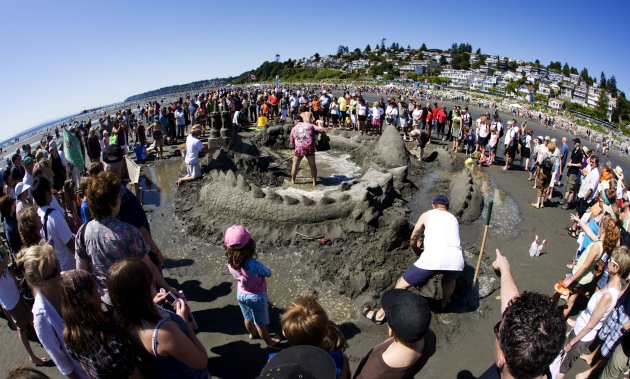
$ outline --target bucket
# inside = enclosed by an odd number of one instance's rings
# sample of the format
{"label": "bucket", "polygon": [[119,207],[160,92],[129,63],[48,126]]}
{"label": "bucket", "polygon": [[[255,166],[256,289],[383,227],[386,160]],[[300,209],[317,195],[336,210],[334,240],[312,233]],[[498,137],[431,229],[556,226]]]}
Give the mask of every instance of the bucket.
{"label": "bucket", "polygon": [[257,120],[258,121],[257,124],[258,127],[261,127],[267,124],[268,123],[268,119],[267,118],[263,116],[259,116]]}
{"label": "bucket", "polygon": [[147,157],[146,145],[135,145],[133,148],[136,158],[137,161],[145,161]]}

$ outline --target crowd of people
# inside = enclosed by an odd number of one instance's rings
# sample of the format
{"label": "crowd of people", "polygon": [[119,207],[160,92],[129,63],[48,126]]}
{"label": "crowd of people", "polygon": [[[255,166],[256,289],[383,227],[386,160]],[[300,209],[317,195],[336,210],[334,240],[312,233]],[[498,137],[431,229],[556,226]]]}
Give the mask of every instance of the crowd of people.
{"label": "crowd of people", "polygon": [[[360,133],[380,134],[385,127],[396,127],[405,141],[416,143],[420,161],[428,144],[444,144],[454,152],[465,154],[472,166],[502,165],[504,170],[523,169],[537,190],[533,207],[540,209],[557,197],[561,182],[564,186],[563,209],[576,209],[566,231],[577,239],[579,246],[568,265],[570,273],[556,284],[554,297],[529,292],[519,293],[506,258],[498,251],[493,267],[501,276],[501,320],[496,326],[495,362],[480,378],[534,378],[566,375],[580,356],[593,366],[579,377],[615,378],[628,364],[626,331],[630,330],[630,294],[625,283],[630,266],[630,204],[621,168],[599,162],[597,154],[584,148],[576,137],[571,148],[565,138],[534,137],[526,122],[502,121],[497,110],[474,119],[466,106],[449,108],[437,102],[389,89],[370,107],[358,88],[319,88],[302,86],[281,91],[220,89],[181,98],[166,106],[156,101],[136,110],[127,109],[99,119],[97,126],[88,121],[68,128],[77,138],[90,163],[84,170],[66,162],[59,138],[47,135],[35,149],[25,146],[11,158],[11,167],[4,170],[0,208],[7,248],[2,250],[0,301],[6,318],[15,328],[33,365],[56,365],[61,374],[70,378],[208,378],[208,351],[194,332],[198,327],[184,294],[168,284],[161,272],[165,258],[151,235],[151,227],[137,197],[125,185],[125,158],[132,143],[148,146],[151,138],[155,154],[162,156],[161,145],[185,141],[187,174],[178,185],[202,176],[198,156],[205,150],[200,138],[214,113],[226,111],[237,126],[263,116],[280,121],[290,116],[296,122],[290,134],[295,154],[291,177],[294,182],[303,156],[309,163],[314,186],[317,180],[314,145],[315,135],[331,128],[346,128]],[[381,297],[380,308],[364,307],[362,315],[377,324],[387,324],[387,338],[369,351],[352,374],[345,350],[348,345],[339,327],[332,321],[314,295],[295,298],[280,316],[281,334],[271,334],[266,280],[273,274],[256,256],[256,243],[245,225],[233,225],[223,233],[227,267],[237,284],[236,300],[242,312],[245,332],[250,339],[262,339],[270,360],[260,369],[261,377],[274,371],[275,377],[368,378],[411,378],[421,370],[437,349],[436,335],[431,329],[431,308],[426,300],[409,290],[441,274],[443,297],[438,307],[446,310],[464,265],[457,219],[450,213],[448,196],[434,196],[431,209],[420,216],[410,237],[410,246],[423,253]],[[568,317],[579,298],[588,298],[588,305],[574,321]],[[13,378],[40,375],[33,369],[22,367],[11,372]],[[33,340],[41,344],[49,357],[38,357],[31,348]],[[573,328],[566,343],[567,321]],[[291,347],[277,349],[283,339]]]}

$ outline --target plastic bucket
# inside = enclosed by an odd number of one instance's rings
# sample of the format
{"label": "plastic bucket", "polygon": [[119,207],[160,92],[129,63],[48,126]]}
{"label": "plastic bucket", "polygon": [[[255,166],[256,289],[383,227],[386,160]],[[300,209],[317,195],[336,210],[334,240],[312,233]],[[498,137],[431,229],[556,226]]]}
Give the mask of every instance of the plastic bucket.
{"label": "plastic bucket", "polygon": [[144,145],[135,145],[133,148],[136,158],[137,161],[145,161],[147,157],[146,146]]}
{"label": "plastic bucket", "polygon": [[267,118],[263,116],[259,116],[257,120],[257,126],[261,127],[267,124],[268,123],[268,119]]}

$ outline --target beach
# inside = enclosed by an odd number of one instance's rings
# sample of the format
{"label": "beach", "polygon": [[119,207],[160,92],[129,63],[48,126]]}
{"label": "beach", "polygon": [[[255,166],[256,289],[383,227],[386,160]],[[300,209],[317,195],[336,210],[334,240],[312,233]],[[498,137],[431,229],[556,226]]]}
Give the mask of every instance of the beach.
{"label": "beach", "polygon": [[[260,340],[249,341],[242,325],[242,317],[236,301],[236,287],[227,268],[223,248],[188,233],[196,225],[188,225],[179,217],[174,217],[176,197],[192,192],[195,187],[179,190],[174,187],[174,180],[183,173],[182,159],[173,157],[164,161],[147,163],[141,171],[150,182],[145,181],[145,207],[151,226],[153,236],[167,258],[164,275],[172,286],[185,292],[200,328],[198,332],[199,338],[209,351],[208,369],[213,378],[248,378],[256,376],[266,360],[268,351],[262,349]],[[512,271],[519,289],[553,294],[553,284],[566,274],[566,265],[573,255],[576,245],[563,228],[569,224],[569,212],[554,204],[544,209],[535,209],[530,206],[536,195],[526,172],[520,171],[518,162],[515,170],[503,171],[498,164],[484,169],[495,192],[490,196],[512,205],[518,221],[517,225],[505,224],[516,230],[495,230],[488,239],[483,260],[489,265],[497,248],[510,260]],[[291,265],[305,258],[327,259],[318,245],[314,245],[297,250],[292,245],[263,248],[259,252],[259,260],[268,263],[275,275],[269,280],[271,309],[271,333],[280,333],[278,316],[293,296],[304,290],[316,290],[333,321],[340,323],[349,344],[348,354],[353,372],[368,350],[387,338],[387,327],[374,325],[361,316],[359,302],[341,294],[328,283],[321,282],[317,272],[292,271]],[[477,376],[494,362],[494,335],[492,327],[500,317],[498,291],[481,300],[476,310],[460,314],[444,312],[433,316],[432,327],[438,336],[437,351],[418,376],[431,378],[454,378],[468,371]],[[4,372],[15,365],[27,362],[27,358],[15,332],[4,321],[0,323],[0,337],[6,346],[0,360],[0,371]],[[481,235],[478,223],[471,227],[461,227],[462,247],[471,250],[480,249]],[[559,138],[564,136],[571,140],[573,136],[561,131],[552,131],[530,119],[527,126],[534,129],[534,134]],[[531,258],[527,249],[536,234],[547,241],[543,256]],[[629,173],[630,167],[625,157],[612,150],[609,157],[600,157],[602,164],[609,160]],[[451,147],[442,142],[436,141],[429,146],[429,153]],[[44,368],[44,372],[54,378],[60,377],[56,368]],[[487,110],[470,105],[473,118]],[[438,164],[413,161],[412,167]],[[407,268],[400,267],[400,271],[391,273],[395,278]],[[177,146],[172,146],[166,151],[168,157]],[[511,119],[511,115],[501,114],[503,121]],[[453,103],[439,101],[450,108]],[[586,141],[588,148],[595,147]]]}

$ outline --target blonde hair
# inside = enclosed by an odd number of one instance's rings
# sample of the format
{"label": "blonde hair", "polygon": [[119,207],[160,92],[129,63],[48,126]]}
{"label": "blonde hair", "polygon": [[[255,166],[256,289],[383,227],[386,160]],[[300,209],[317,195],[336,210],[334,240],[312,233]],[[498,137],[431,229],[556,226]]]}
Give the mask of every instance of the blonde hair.
{"label": "blonde hair", "polygon": [[612,252],[611,256],[619,268],[619,273],[622,278],[625,277],[630,269],[630,249],[623,245],[616,247]]}
{"label": "blonde hair", "polygon": [[34,289],[40,288],[44,281],[44,278],[46,274],[44,271],[46,267],[56,263],[56,256],[53,247],[49,244],[44,244],[42,245],[35,245],[21,250],[18,254],[18,261],[24,270],[24,276],[30,286]]}
{"label": "blonde hair", "polygon": [[317,347],[321,347],[328,333],[329,323],[329,319],[327,313],[317,301],[316,297],[312,295],[304,295],[295,299],[286,309],[281,318],[281,324],[283,333],[286,337],[290,345],[294,346],[299,345],[309,345]]}
{"label": "blonde hair", "polygon": [[37,213],[37,208],[34,206],[27,206],[20,211],[17,216],[18,222],[18,230],[25,248],[38,244],[42,239],[40,233],[41,228],[40,227],[41,222]]}
{"label": "blonde hair", "polygon": [[557,142],[552,139],[548,144],[548,149],[551,154],[555,150],[557,146]]}

